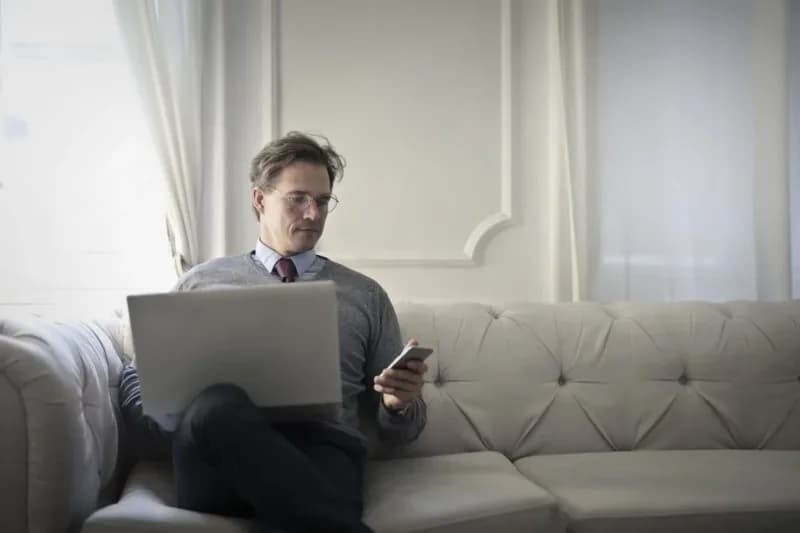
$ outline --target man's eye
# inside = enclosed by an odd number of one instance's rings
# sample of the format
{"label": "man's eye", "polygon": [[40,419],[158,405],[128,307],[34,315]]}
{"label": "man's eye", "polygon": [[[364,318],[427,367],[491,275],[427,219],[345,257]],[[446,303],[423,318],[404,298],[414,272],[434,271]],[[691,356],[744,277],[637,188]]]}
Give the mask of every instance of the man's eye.
{"label": "man's eye", "polygon": [[305,196],[303,195],[291,194],[286,196],[287,200],[291,203],[295,205],[303,205],[305,202]]}

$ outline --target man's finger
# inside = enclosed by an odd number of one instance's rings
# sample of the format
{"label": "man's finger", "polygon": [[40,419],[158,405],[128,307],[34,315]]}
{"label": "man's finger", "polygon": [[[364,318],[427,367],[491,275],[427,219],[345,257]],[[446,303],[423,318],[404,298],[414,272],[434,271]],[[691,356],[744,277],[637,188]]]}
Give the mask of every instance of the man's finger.
{"label": "man's finger", "polygon": [[381,382],[385,380],[390,380],[393,382],[404,382],[415,385],[421,386],[424,382],[423,378],[418,374],[400,371],[387,371],[378,376],[374,377],[376,382]]}
{"label": "man's finger", "polygon": [[416,397],[415,395],[396,392],[397,393],[385,393],[384,391],[384,396],[390,396],[397,399],[404,404],[407,404],[413,401]]}
{"label": "man's finger", "polygon": [[422,382],[413,382],[402,380],[398,380],[386,377],[380,377],[374,382],[378,385],[386,387],[391,387],[399,390],[410,391],[420,391],[422,387]]}
{"label": "man's finger", "polygon": [[416,387],[421,387],[425,382],[420,377],[414,378],[409,378],[397,377],[385,374],[380,376],[376,376],[374,381],[383,385],[386,385],[390,383],[395,384],[404,383]]}
{"label": "man's finger", "polygon": [[422,382],[423,376],[416,372],[411,370],[405,369],[390,369],[390,370],[383,371],[381,375],[392,378],[415,382]]}
{"label": "man's finger", "polygon": [[384,387],[379,385],[375,385],[374,388],[377,392],[384,394],[393,396],[405,403],[411,402],[412,401],[419,396],[418,393],[411,392],[399,390],[394,389],[390,387]]}
{"label": "man's finger", "polygon": [[374,390],[381,393],[395,395],[397,394],[397,392],[394,388],[390,387],[383,386],[379,384],[375,384],[374,386]]}
{"label": "man's finger", "polygon": [[408,369],[413,371],[416,373],[421,375],[427,373],[428,367],[424,362],[420,361],[415,361],[411,360],[407,365]]}

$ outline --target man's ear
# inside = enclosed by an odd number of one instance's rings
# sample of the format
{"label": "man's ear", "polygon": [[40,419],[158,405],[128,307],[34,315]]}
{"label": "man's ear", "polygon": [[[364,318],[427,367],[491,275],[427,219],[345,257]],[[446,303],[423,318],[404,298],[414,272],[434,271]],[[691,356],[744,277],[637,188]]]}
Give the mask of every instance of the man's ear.
{"label": "man's ear", "polygon": [[259,214],[263,214],[264,209],[264,205],[265,195],[264,191],[258,187],[252,187],[252,206]]}

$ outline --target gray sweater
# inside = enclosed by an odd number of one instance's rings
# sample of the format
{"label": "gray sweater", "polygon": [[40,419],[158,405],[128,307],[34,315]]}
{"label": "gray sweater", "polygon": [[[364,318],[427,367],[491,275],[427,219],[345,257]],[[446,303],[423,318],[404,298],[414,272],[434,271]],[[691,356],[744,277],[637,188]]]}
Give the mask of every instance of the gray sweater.
{"label": "gray sweater", "polygon": [[[403,444],[415,439],[423,429],[426,421],[426,406],[420,398],[414,401],[402,415],[394,414],[384,407],[377,392],[372,388],[373,380],[399,353],[403,346],[394,309],[385,291],[372,279],[323,257],[318,257],[297,281],[330,280],[335,282],[337,292],[343,405],[339,419],[331,423],[339,429],[364,440],[359,427],[359,401],[364,393],[367,401],[361,404],[374,414],[381,440],[394,444]],[[251,286],[281,283],[279,278],[269,272],[253,254],[240,255],[214,259],[193,268],[178,280],[175,290],[182,291],[237,286]],[[138,380],[130,378],[134,376],[130,370],[124,377],[120,392],[124,415],[130,425],[140,425],[139,416]]]}

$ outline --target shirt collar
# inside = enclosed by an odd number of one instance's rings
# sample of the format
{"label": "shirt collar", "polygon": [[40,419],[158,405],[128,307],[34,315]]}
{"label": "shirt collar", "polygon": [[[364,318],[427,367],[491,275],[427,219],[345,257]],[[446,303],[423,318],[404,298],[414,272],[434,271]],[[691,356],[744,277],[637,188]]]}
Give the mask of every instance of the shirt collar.
{"label": "shirt collar", "polygon": [[[255,255],[270,273],[273,272],[274,267],[277,262],[282,256],[277,252],[265,244],[259,239],[256,244],[255,251]],[[289,257],[293,262],[297,271],[298,277],[301,277],[311,266],[314,262],[317,256],[315,250],[312,249]]]}

